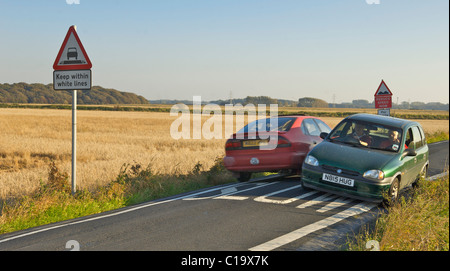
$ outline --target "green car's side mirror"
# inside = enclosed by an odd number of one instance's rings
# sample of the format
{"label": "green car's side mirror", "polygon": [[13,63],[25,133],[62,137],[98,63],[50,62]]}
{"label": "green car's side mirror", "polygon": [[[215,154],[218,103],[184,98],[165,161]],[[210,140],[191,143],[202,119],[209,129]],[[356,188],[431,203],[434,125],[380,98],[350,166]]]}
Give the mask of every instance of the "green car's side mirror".
{"label": "green car's side mirror", "polygon": [[415,147],[415,146],[413,142],[410,142],[407,149],[404,151],[404,155],[407,156],[416,156],[417,154],[414,147]]}
{"label": "green car's side mirror", "polygon": [[329,134],[325,132],[321,132],[319,136],[321,137],[319,138],[325,139],[328,135]]}

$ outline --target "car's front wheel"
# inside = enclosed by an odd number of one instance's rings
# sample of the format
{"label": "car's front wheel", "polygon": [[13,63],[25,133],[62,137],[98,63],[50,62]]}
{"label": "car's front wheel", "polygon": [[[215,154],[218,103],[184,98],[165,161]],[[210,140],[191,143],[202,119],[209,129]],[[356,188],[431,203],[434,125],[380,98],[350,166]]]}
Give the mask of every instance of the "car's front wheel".
{"label": "car's front wheel", "polygon": [[398,198],[399,194],[400,186],[400,182],[398,178],[396,178],[392,183],[388,192],[387,196],[386,196],[384,201],[385,205],[390,206],[396,202]]}

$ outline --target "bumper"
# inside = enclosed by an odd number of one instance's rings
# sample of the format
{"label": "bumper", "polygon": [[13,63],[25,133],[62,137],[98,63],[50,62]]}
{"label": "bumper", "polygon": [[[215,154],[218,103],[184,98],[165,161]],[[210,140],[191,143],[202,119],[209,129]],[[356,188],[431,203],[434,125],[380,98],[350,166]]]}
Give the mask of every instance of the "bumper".
{"label": "bumper", "polygon": [[388,191],[394,178],[386,178],[381,181],[373,181],[365,179],[361,177],[345,177],[354,179],[354,183],[353,187],[349,187],[342,185],[336,184],[322,180],[323,173],[328,173],[336,175],[336,173],[326,172],[321,169],[306,165],[303,165],[302,174],[302,181],[304,186],[310,188],[343,196],[371,202],[379,203],[383,201],[384,197],[383,197]]}
{"label": "bumper", "polygon": [[242,172],[261,172],[276,171],[286,169],[300,169],[306,154],[304,153],[284,153],[275,155],[273,154],[263,154],[226,156],[223,158],[224,165],[227,169],[231,171]]}

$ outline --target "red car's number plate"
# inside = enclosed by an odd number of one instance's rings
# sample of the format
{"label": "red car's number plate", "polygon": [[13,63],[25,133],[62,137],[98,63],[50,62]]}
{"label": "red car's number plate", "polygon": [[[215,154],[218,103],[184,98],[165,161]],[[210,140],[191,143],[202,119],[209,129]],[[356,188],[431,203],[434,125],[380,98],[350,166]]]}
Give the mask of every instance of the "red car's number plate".
{"label": "red car's number plate", "polygon": [[250,140],[248,141],[243,141],[243,147],[256,147],[263,146],[268,144],[268,140]]}

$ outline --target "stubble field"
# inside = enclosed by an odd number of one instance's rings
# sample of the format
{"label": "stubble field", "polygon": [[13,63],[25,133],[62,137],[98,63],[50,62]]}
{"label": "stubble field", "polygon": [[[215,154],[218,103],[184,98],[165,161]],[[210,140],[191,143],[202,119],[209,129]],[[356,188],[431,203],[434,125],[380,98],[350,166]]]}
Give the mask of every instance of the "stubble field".
{"label": "stubble field", "polygon": [[[85,111],[79,110],[77,122],[77,187],[90,189],[108,184],[115,179],[123,165],[137,163],[144,166],[151,165],[152,172],[164,174],[183,174],[191,171],[197,165],[201,165],[206,170],[213,166],[216,158],[224,156],[224,146],[227,136],[223,135],[223,139],[173,139],[170,134],[170,126],[178,117],[167,113],[153,112]],[[39,187],[40,181],[47,178],[50,161],[55,161],[61,170],[70,174],[71,170],[71,110],[37,109],[0,109],[0,200],[27,194]],[[441,130],[448,134],[449,128],[448,120],[418,120],[423,126],[426,133],[431,134]],[[321,118],[331,127],[335,126],[342,118],[325,117]],[[209,118],[203,116],[202,123]]]}

